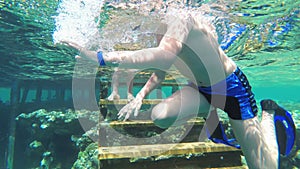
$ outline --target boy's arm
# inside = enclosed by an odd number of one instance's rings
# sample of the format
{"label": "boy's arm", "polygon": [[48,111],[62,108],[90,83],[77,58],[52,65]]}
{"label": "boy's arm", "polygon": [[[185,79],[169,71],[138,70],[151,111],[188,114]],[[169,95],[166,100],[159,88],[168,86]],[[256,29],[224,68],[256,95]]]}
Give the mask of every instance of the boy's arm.
{"label": "boy's arm", "polygon": [[134,112],[134,116],[137,116],[140,109],[141,108],[143,99],[154,89],[159,85],[160,85],[163,80],[164,80],[166,72],[158,70],[154,72],[146,83],[137,95],[134,100],[133,100],[121,109],[118,114],[119,119],[123,117],[124,117],[124,121],[128,119],[132,113],[133,112]]}
{"label": "boy's arm", "polygon": [[164,70],[168,69],[174,62],[178,53],[181,51],[182,47],[185,42],[194,23],[192,18],[186,20],[182,20],[174,18],[168,23],[171,23],[167,26],[167,30],[164,35],[158,47],[152,48],[148,48],[140,50],[132,51],[120,51],[104,53],[100,52],[90,51],[80,46],[75,43],[67,42],[63,42],[71,47],[76,49],[81,52],[82,56],[90,59],[96,61],[98,61],[100,65],[117,66],[121,68],[140,69],[145,69],[154,68]]}
{"label": "boy's arm", "polygon": [[165,78],[166,72],[158,70],[154,72],[143,87],[138,94],[141,98],[144,98],[153,90],[159,85],[161,84],[161,83]]}
{"label": "boy's arm", "polygon": [[[105,53],[106,52],[100,52],[92,51],[80,46],[76,43],[65,41],[63,43],[79,51],[81,57],[89,59],[99,63],[100,67],[105,65],[114,67],[134,69],[146,69],[153,68],[165,70],[169,68],[172,65],[176,58],[176,53],[172,53],[176,50],[168,46],[169,49],[167,50],[160,46],[153,48],[149,48],[133,51],[117,51]],[[168,43],[174,43],[176,42],[171,42],[172,40]],[[181,50],[177,48],[178,51]],[[181,49],[181,46],[179,45]]]}

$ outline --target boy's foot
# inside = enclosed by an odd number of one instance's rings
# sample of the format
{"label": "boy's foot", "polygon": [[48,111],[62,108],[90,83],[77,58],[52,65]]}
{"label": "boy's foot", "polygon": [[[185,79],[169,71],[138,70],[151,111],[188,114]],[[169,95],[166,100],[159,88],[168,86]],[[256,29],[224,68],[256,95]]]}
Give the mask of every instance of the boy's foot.
{"label": "boy's foot", "polygon": [[112,101],[116,100],[120,100],[120,98],[119,94],[112,92],[114,93],[110,93],[112,94],[107,98],[107,100]]}

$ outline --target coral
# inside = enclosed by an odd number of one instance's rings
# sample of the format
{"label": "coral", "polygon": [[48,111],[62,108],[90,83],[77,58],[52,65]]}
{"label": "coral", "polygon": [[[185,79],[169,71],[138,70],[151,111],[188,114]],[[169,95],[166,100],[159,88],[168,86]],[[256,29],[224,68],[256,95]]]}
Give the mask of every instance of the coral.
{"label": "coral", "polygon": [[78,158],[74,164],[72,168],[73,169],[90,168],[98,168],[98,144],[96,143],[92,143],[88,145],[84,151],[80,151],[78,154]]}
{"label": "coral", "polygon": [[[24,154],[30,158],[26,158],[26,164],[23,168],[42,168],[46,169],[51,168],[71,168],[76,160],[76,156],[79,151],[78,159],[82,161],[86,156],[86,162],[93,158],[89,156],[96,156],[97,146],[92,146],[94,143],[90,137],[97,138],[97,126],[96,126],[99,116],[99,111],[78,110],[74,111],[70,109],[63,111],[46,111],[45,109],[41,109],[28,114],[22,113],[16,119],[18,123],[16,145],[21,143],[27,147],[21,148],[24,150],[17,150],[26,153]],[[83,121],[90,126],[83,126],[87,131],[83,131],[80,121]],[[92,166],[95,161],[95,157],[92,162],[91,160],[90,162]],[[76,166],[82,163],[76,162]]]}

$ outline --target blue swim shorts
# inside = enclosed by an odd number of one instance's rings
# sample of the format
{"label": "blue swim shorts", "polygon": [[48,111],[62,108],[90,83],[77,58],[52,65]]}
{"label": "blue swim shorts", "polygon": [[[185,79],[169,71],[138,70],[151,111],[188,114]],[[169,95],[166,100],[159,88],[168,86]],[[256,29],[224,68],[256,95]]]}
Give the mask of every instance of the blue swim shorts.
{"label": "blue swim shorts", "polygon": [[243,120],[252,118],[256,116],[258,109],[256,104],[256,100],[254,99],[254,95],[251,90],[251,87],[246,77],[242,71],[238,67],[235,71],[224,80],[213,85],[209,87],[198,87],[200,93],[204,95],[211,105],[217,108],[219,108],[226,112],[230,118],[238,120]]}

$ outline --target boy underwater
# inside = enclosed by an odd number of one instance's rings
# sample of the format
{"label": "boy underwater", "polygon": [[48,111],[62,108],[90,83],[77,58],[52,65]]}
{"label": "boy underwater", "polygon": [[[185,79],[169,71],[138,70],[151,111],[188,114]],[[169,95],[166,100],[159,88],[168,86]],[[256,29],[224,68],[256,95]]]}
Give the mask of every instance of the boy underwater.
{"label": "boy underwater", "polygon": [[[209,137],[214,141],[237,147],[241,147],[249,168],[257,169],[272,168],[279,168],[279,154],[287,155],[291,150],[293,146],[295,138],[295,128],[294,123],[289,112],[284,109],[271,100],[261,100],[262,114],[261,122],[257,116],[258,109],[249,83],[245,75],[239,68],[234,61],[227,56],[218,43],[217,37],[213,32],[214,27],[210,24],[201,19],[201,16],[194,16],[187,14],[181,18],[175,17],[168,17],[165,24],[161,24],[163,29],[157,34],[162,36],[158,47],[146,48],[141,50],[133,51],[101,52],[91,51],[71,42],[62,42],[79,51],[81,56],[92,60],[99,63],[100,66],[108,66],[132,69],[146,69],[153,68],[157,70],[152,75],[145,85],[139,92],[136,97],[119,111],[119,118],[126,120],[130,117],[133,112],[137,117],[143,99],[164,80],[167,70],[173,65],[189,80],[189,84],[171,95],[153,108],[151,112],[151,117],[155,124],[162,128],[167,128],[172,125],[175,121],[185,121],[194,117],[193,112],[206,113],[211,111],[211,117],[217,107],[228,114],[230,122],[239,145],[231,144],[222,130],[219,134],[214,133]],[[218,131],[222,128],[220,124],[216,128]]]}

